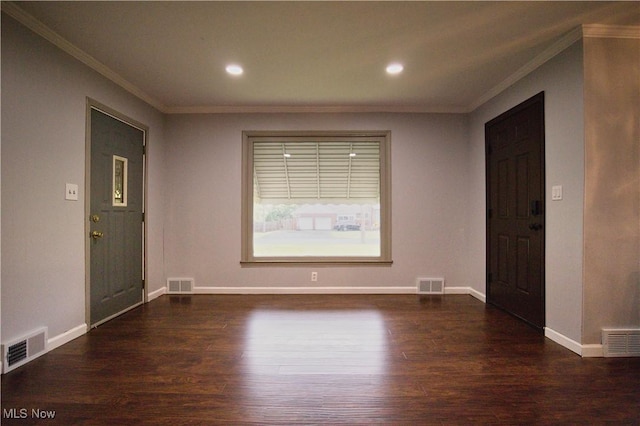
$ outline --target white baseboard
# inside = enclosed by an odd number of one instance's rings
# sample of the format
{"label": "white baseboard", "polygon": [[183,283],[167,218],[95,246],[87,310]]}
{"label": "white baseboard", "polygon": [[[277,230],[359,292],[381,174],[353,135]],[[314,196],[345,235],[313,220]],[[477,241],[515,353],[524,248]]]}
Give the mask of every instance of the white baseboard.
{"label": "white baseboard", "polygon": [[589,344],[583,345],[557,332],[550,328],[546,327],[544,329],[545,338],[546,337],[555,342],[579,355],[583,357],[603,357],[604,355],[603,349],[601,344]]}
{"label": "white baseboard", "polygon": [[[5,366],[3,361],[2,370],[2,374],[3,374],[27,364],[41,356],[87,333],[87,324],[81,324],[65,332],[46,340],[44,350],[35,354],[30,355],[26,358],[15,364],[10,367]],[[46,326],[43,330],[45,338],[47,338]]]}
{"label": "white baseboard", "polygon": [[470,288],[470,292],[469,294],[479,300],[484,303],[486,303],[486,295],[472,288]]}
{"label": "white baseboard", "polygon": [[584,344],[586,345],[582,345],[582,352],[581,356],[586,358],[588,357],[592,358],[599,357],[604,357],[604,352],[603,345],[601,344]]}
{"label": "white baseboard", "polygon": [[416,287],[410,287],[194,287],[193,294],[416,294]]}
{"label": "white baseboard", "polygon": [[161,287],[161,288],[155,291],[151,292],[148,293],[146,302],[149,302],[161,296],[166,293],[166,287]]}
{"label": "white baseboard", "polygon": [[[416,287],[411,286],[409,287],[193,287],[193,294],[416,294]],[[486,299],[485,295],[470,287],[444,287],[445,294],[457,294],[470,295],[486,304]]]}
{"label": "white baseboard", "polygon": [[459,294],[470,295],[474,297],[484,303],[486,303],[486,296],[478,291],[470,287],[445,287],[445,294]]}
{"label": "white baseboard", "polygon": [[55,349],[83,335],[87,333],[87,324],[81,324],[63,333],[48,339],[47,346],[47,352]]}

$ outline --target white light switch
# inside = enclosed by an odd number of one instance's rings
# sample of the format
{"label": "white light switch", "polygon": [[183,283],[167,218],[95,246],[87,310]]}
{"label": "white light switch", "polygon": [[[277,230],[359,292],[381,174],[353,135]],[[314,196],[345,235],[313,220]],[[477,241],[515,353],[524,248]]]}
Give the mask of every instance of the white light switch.
{"label": "white light switch", "polygon": [[560,185],[555,185],[557,186],[552,186],[552,201],[558,201],[563,199],[563,187]]}
{"label": "white light switch", "polygon": [[72,184],[68,183],[66,184],[65,195],[65,199],[68,200],[78,200],[78,185],[76,184]]}

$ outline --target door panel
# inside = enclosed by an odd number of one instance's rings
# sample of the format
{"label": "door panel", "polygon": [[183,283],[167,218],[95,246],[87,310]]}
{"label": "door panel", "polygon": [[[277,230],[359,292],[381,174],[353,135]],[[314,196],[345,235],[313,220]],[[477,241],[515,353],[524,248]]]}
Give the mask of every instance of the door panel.
{"label": "door panel", "polygon": [[91,109],[91,150],[90,215],[90,325],[95,325],[128,309],[142,302],[143,270],[143,225],[142,221],[143,195],[144,132],[97,110]]}
{"label": "door panel", "polygon": [[531,262],[530,255],[530,239],[524,236],[518,238],[516,254],[516,286],[518,290],[528,293],[529,291],[529,279],[530,273],[529,266]]}
{"label": "door panel", "polygon": [[487,123],[485,127],[486,150],[487,200],[488,211],[487,218],[487,301],[514,314],[538,328],[544,327],[544,118],[544,94],[541,93]]}
{"label": "door panel", "polygon": [[529,172],[528,168],[530,160],[528,153],[519,156],[516,158],[515,167],[516,178],[515,182],[516,190],[515,188],[516,204],[516,216],[519,218],[528,218],[529,212],[529,202],[530,198],[529,189]]}

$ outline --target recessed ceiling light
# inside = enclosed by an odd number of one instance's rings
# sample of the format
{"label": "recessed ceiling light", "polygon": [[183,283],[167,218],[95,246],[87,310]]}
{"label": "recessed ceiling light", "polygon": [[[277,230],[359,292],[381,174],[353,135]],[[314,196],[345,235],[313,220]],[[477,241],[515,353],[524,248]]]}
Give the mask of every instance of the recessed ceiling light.
{"label": "recessed ceiling light", "polygon": [[231,64],[226,67],[226,72],[230,74],[235,76],[242,75],[243,73],[243,69],[240,65],[232,64]]}
{"label": "recessed ceiling light", "polygon": [[386,68],[386,72],[393,75],[398,74],[402,72],[404,68],[402,64],[398,63],[390,63]]}

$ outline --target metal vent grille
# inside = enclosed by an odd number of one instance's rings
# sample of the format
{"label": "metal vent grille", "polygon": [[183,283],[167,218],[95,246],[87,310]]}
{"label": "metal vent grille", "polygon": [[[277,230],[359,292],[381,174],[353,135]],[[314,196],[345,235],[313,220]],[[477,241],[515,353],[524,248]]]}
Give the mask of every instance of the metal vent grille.
{"label": "metal vent grille", "polygon": [[444,294],[444,278],[417,278],[417,294]]}
{"label": "metal vent grille", "polygon": [[27,357],[27,341],[25,340],[8,347],[6,359],[7,361],[7,365],[11,367],[17,363],[26,359]]}
{"label": "metal vent grille", "polygon": [[636,357],[640,356],[640,329],[602,329],[603,352],[605,357]]}
{"label": "metal vent grille", "polygon": [[194,287],[194,278],[168,278],[167,281],[167,294],[192,294]]}
{"label": "metal vent grille", "polygon": [[6,373],[30,361],[46,352],[47,342],[47,328],[42,328],[27,335],[6,343],[2,345],[3,363],[3,372]]}

